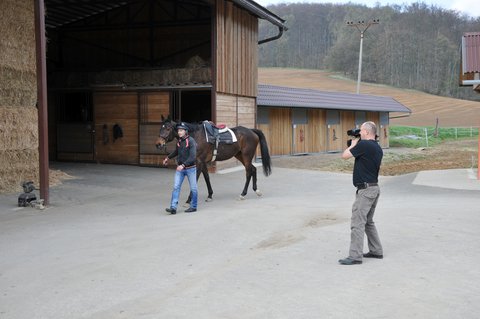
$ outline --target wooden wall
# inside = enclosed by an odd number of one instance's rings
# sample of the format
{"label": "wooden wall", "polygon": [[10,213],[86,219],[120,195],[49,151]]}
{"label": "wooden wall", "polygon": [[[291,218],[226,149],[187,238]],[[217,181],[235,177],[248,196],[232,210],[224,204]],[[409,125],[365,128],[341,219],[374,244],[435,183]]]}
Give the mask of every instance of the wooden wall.
{"label": "wooden wall", "polygon": [[[93,98],[94,102],[95,132],[95,157],[98,163],[103,163],[134,164],[139,164],[138,105],[138,95],[135,93],[127,93],[116,92],[112,93],[95,93]],[[123,131],[123,137],[114,141],[113,136],[113,126],[118,123]],[[105,143],[103,132],[103,125],[107,124],[108,142]]]}
{"label": "wooden wall", "polygon": [[[216,93],[216,102],[217,112],[216,123],[221,124],[225,124],[230,127],[241,126],[249,128],[255,128],[256,118],[256,102],[254,98],[242,97],[225,94],[220,94]],[[220,162],[214,162],[212,170],[219,170],[234,166],[241,165],[240,162],[234,158],[229,160]]]}
{"label": "wooden wall", "polygon": [[256,118],[256,106],[254,98],[242,97],[225,94],[216,94],[216,101],[217,113],[216,122],[220,124],[221,123],[231,127],[242,125],[248,128],[255,128]]}
{"label": "wooden wall", "polygon": [[251,97],[256,97],[257,93],[258,73],[258,19],[244,10],[237,7],[230,1],[216,0],[216,32],[215,36],[216,46],[216,90],[219,92]]}
{"label": "wooden wall", "polygon": [[[258,124],[258,128],[262,130],[266,137],[271,155],[288,155],[306,153],[337,152],[343,151],[347,145],[347,140],[351,138],[346,134],[347,130],[355,128],[355,113],[352,111],[340,111],[340,122],[336,124],[327,125],[326,110],[320,109],[308,109],[307,114],[308,120],[306,124],[292,124],[292,109],[286,108],[269,108],[268,113],[268,124]],[[379,120],[379,114],[374,112],[367,112],[367,121],[374,121],[378,126]],[[380,143],[384,148],[385,138],[382,142],[382,135],[379,134],[380,138]],[[388,125],[385,130],[388,132]]]}

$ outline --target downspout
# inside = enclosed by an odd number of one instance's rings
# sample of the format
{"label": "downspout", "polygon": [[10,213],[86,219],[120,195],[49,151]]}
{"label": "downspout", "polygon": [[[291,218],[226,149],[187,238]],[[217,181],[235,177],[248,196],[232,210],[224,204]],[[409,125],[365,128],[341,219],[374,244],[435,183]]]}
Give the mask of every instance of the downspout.
{"label": "downspout", "polygon": [[34,0],[35,20],[36,61],[37,85],[38,128],[39,134],[39,160],[40,198],[44,200],[44,205],[49,205],[49,165],[48,142],[48,119],[47,96],[46,62],[46,49],[45,26],[45,13],[44,0]]}
{"label": "downspout", "polygon": [[278,27],[279,31],[279,33],[275,36],[258,41],[258,45],[259,45],[272,41],[279,39],[283,34],[284,30],[284,28],[280,27]]}

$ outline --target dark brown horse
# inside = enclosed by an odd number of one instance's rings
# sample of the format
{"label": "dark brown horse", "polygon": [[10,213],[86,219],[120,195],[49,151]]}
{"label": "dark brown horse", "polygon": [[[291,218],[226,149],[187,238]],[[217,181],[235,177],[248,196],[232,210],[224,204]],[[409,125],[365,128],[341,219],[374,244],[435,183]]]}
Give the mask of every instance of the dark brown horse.
{"label": "dark brown horse", "polygon": [[[246,180],[244,188],[240,196],[240,200],[245,198],[251,178],[253,183],[252,187],[258,196],[263,195],[257,188],[257,177],[256,168],[252,163],[259,142],[264,175],[268,177],[271,173],[271,162],[266,139],[262,131],[255,129],[250,129],[240,126],[230,128],[235,134],[237,141],[231,144],[220,143],[217,150],[216,161],[223,161],[235,157],[242,163],[245,168],[246,174]],[[197,181],[201,173],[204,176],[208,190],[208,197],[206,201],[211,201],[213,193],[210,181],[207,164],[212,161],[214,152],[215,145],[207,142],[206,138],[205,127],[201,124],[186,123],[189,128],[189,135],[193,137],[197,143],[197,163]],[[160,132],[156,142],[157,149],[163,146],[178,137],[176,126],[177,123],[168,118],[166,120],[162,117]]]}

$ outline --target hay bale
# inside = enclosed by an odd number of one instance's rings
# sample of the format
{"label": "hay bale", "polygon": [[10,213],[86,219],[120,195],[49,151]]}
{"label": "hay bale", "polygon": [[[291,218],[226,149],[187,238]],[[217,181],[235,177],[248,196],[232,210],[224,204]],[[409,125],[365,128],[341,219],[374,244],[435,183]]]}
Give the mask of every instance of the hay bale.
{"label": "hay bale", "polygon": [[34,2],[30,0],[2,0],[0,3],[0,10],[3,14],[0,20],[0,32],[2,35],[0,38],[0,66],[8,66],[13,69],[18,70],[22,70],[28,72],[35,72],[36,67],[35,52],[35,36],[34,13]]}
{"label": "hay bale", "polygon": [[39,185],[39,166],[38,149],[30,150],[0,150],[0,193],[20,192],[22,189],[20,185],[22,181],[30,180],[33,181],[35,185]]}
{"label": "hay bale", "polygon": [[3,14],[0,20],[0,31],[2,35],[0,39],[0,143],[2,147],[0,151],[0,192],[9,192],[21,190],[20,183],[26,180],[32,180],[38,182],[39,167],[38,148],[38,112],[35,106],[37,98],[36,76],[35,39],[34,10],[34,2],[30,0],[0,0],[0,10]]}
{"label": "hay bale", "polygon": [[38,147],[38,131],[37,120],[38,114],[36,108],[0,107],[0,143],[3,147],[0,153],[0,192],[9,192],[18,191],[20,187],[20,183],[25,180],[29,180],[38,181],[39,168]]}

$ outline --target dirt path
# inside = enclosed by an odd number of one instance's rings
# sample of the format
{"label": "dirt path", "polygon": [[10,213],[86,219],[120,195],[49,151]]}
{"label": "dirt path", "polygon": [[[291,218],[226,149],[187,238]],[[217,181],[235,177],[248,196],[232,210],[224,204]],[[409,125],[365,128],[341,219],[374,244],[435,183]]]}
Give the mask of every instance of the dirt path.
{"label": "dirt path", "polygon": [[[415,149],[405,148],[392,148],[384,150],[384,157],[380,174],[386,176],[400,175],[425,170],[435,170],[461,168],[469,168],[473,166],[476,167],[478,141],[474,139],[447,142],[428,148]],[[340,172],[352,172],[353,164],[353,159],[349,160],[343,160],[340,153],[329,153],[325,154],[317,154],[309,155],[277,157],[273,159],[273,166],[278,167]]]}

